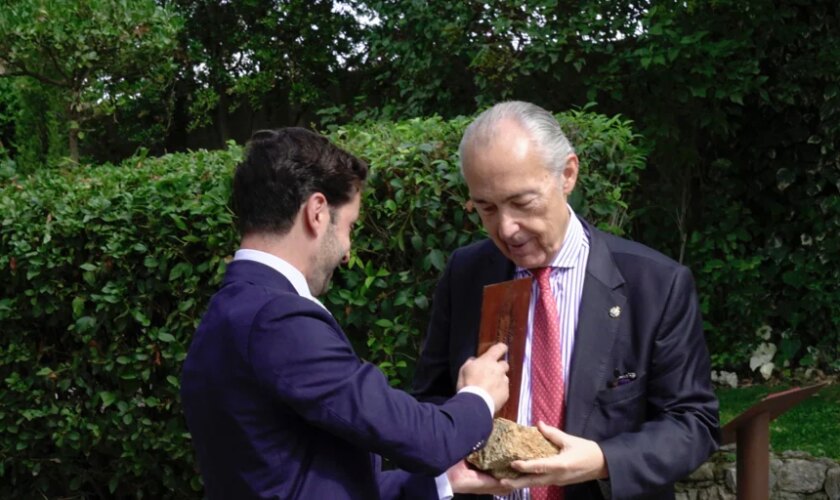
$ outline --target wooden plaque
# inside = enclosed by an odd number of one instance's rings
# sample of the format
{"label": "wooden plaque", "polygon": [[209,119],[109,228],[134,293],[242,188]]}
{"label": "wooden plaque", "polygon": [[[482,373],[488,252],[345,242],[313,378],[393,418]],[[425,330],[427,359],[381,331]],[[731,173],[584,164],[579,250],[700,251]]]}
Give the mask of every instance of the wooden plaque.
{"label": "wooden plaque", "polygon": [[497,416],[516,422],[518,414],[518,407],[527,329],[528,313],[532,287],[532,277],[528,277],[484,286],[477,354],[480,355],[496,343],[503,342],[508,346],[507,360],[510,367],[508,374],[510,389],[508,402],[502,407]]}

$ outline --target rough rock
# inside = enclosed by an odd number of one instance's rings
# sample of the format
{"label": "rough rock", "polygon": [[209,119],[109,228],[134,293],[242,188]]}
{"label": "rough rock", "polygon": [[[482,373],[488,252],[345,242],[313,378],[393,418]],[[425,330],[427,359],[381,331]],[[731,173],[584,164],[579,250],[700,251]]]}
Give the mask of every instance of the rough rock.
{"label": "rough rock", "polygon": [[773,491],[777,489],[778,477],[781,471],[784,467],[784,462],[776,457],[771,457],[770,461],[769,482],[769,491]]}
{"label": "rough rock", "polygon": [[736,464],[727,464],[724,469],[724,483],[726,488],[728,492],[735,493],[737,490],[737,468]]}
{"label": "rough rock", "polygon": [[828,496],[832,500],[840,500],[840,467],[831,467],[826,473],[825,486],[825,490]]}
{"label": "rough rock", "polygon": [[690,475],[688,479],[695,482],[699,482],[706,481],[711,482],[715,480],[714,473],[714,464],[708,462],[703,464],[696,470]]}
{"label": "rough rock", "polygon": [[468,462],[499,479],[504,478],[515,478],[522,475],[510,468],[510,463],[517,460],[525,460],[550,456],[558,453],[559,449],[549,441],[545,439],[536,427],[522,426],[506,419],[495,418],[492,432],[485,447],[467,457]]}
{"label": "rough rock", "polygon": [[699,491],[698,496],[697,495],[698,500],[735,500],[735,495],[727,492],[724,486],[717,485],[707,489]]}
{"label": "rough rock", "polygon": [[801,493],[814,493],[823,489],[827,467],[824,463],[816,462],[798,458],[793,459],[785,459],[786,465],[781,472],[778,479],[778,484],[781,490],[786,492]]}

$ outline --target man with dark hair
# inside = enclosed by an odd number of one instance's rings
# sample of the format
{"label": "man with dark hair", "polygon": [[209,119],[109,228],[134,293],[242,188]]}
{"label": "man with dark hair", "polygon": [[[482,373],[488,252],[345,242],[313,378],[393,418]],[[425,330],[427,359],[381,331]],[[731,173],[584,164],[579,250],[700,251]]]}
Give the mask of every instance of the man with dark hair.
{"label": "man with dark hair", "polygon": [[[242,241],[193,339],[183,370],[181,396],[208,498],[233,499],[261,498],[364,499],[389,498],[436,498],[447,495],[445,478],[434,478],[484,443],[491,430],[492,415],[507,400],[507,363],[499,360],[507,349],[500,343],[485,355],[467,361],[459,372],[458,393],[440,405],[418,402],[406,393],[393,389],[377,367],[361,361],[332,315],[313,297],[327,290],[334,268],[348,259],[352,227],[359,214],[361,191],[368,171],[365,163],[333,145],[322,136],[300,128],[256,132],[234,176],[233,205]],[[449,475],[455,490],[488,483],[461,470]],[[405,470],[380,472],[380,454]]]}
{"label": "man with dark hair", "polygon": [[462,173],[489,239],[454,251],[434,295],[432,318],[414,381],[415,395],[432,401],[453,394],[459,364],[476,350],[483,286],[528,275],[534,277],[523,359],[509,361],[523,364],[518,423],[536,426],[562,450],[552,457],[512,463],[514,468],[527,474],[501,483],[516,489],[512,498],[553,499],[663,499],[674,498],[673,483],[700,465],[716,449],[718,437],[718,405],[710,384],[710,366],[694,284],[689,269],[649,248],[602,232],[575,215],[567,201],[578,179],[578,158],[556,119],[548,111],[527,102],[500,103],[479,115],[465,132],[460,148]]}

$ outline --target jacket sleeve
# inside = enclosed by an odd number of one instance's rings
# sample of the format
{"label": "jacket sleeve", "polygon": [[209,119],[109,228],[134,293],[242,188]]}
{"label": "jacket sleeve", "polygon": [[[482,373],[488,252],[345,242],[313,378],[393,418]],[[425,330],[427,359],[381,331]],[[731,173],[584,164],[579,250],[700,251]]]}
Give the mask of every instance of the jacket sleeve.
{"label": "jacket sleeve", "polygon": [[393,470],[381,472],[378,479],[379,483],[380,498],[383,500],[431,500],[439,498],[434,477],[427,475],[412,473],[400,470]]}
{"label": "jacket sleeve", "polygon": [[483,400],[474,394],[459,394],[438,405],[419,402],[407,393],[392,388],[377,366],[359,360],[346,337],[324,310],[305,313],[284,313],[288,308],[279,307],[278,299],[267,304],[256,317],[250,333],[249,355],[255,376],[262,386],[313,426],[319,427],[361,448],[391,459],[397,466],[411,471],[434,475],[440,474],[472,451],[484,445],[492,427],[492,419]]}

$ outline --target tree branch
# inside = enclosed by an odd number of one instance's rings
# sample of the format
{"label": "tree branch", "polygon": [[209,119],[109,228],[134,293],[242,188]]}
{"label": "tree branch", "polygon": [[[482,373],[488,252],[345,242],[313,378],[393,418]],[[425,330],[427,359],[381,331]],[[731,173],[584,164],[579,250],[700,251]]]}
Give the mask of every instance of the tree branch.
{"label": "tree branch", "polygon": [[41,45],[46,51],[58,73],[65,79],[69,79],[66,73],[58,62],[56,57],[53,51],[51,46],[48,44]]}
{"label": "tree branch", "polygon": [[42,83],[68,89],[72,87],[65,82],[53,79],[41,74],[27,70],[25,67],[19,67],[15,70],[11,71],[7,70],[1,73],[0,74],[0,78],[7,77],[16,77],[23,76],[32,78]]}

